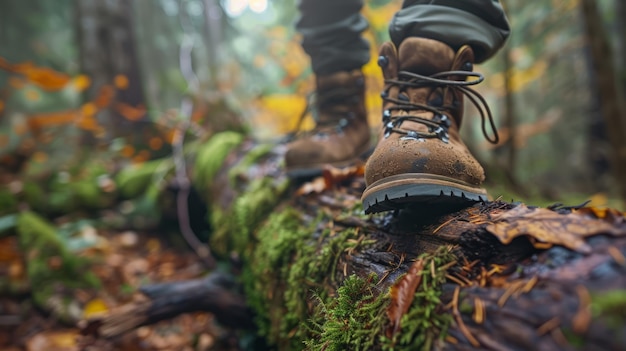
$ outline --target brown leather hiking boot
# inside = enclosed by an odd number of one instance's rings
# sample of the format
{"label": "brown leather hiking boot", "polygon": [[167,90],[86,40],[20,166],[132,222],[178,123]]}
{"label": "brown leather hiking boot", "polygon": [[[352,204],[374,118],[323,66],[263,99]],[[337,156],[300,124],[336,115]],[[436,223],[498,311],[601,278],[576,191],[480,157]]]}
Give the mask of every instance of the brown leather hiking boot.
{"label": "brown leather hiking boot", "polygon": [[296,136],[296,140],[289,144],[285,157],[286,169],[289,176],[294,177],[307,177],[321,174],[324,165],[331,165],[337,167],[343,167],[351,165],[370,148],[370,130],[368,126],[365,105],[365,86],[363,74],[360,70],[340,72],[325,76],[317,77],[316,82],[317,87],[313,103],[313,116],[316,122],[316,126],[312,131]]}
{"label": "brown leather hiking boot", "polygon": [[[487,192],[480,186],[484,179],[483,169],[460,138],[458,131],[463,115],[463,94],[478,108],[482,119],[483,132],[489,141],[496,142],[498,138],[490,111],[484,99],[468,86],[480,83],[484,79],[481,74],[472,72],[474,59],[473,50],[468,46],[463,46],[456,53],[443,42],[422,38],[406,38],[397,51],[393,43],[386,43],[381,47],[379,61],[385,80],[385,89],[381,95],[383,99],[383,129],[377,146],[365,167],[365,178],[367,187],[362,196],[365,213],[372,213],[407,207],[413,204],[430,206],[434,204],[451,205],[487,200]],[[494,134],[493,139],[487,135],[485,124],[487,117]]]}

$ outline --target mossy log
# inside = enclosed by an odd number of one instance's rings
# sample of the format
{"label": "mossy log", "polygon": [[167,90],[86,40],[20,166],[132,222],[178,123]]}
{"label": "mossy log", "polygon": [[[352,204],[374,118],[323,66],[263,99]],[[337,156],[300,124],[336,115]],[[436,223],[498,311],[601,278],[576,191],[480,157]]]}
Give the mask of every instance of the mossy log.
{"label": "mossy log", "polygon": [[346,350],[394,349],[501,350],[566,350],[583,349],[626,350],[626,220],[620,211],[573,207],[532,208],[522,204],[493,201],[462,208],[439,205],[366,216],[359,202],[365,183],[357,170],[341,174],[328,170],[323,177],[303,186],[288,180],[282,169],[282,147],[262,145],[243,139],[227,148],[216,146],[224,154],[214,156],[224,162],[211,179],[194,179],[206,189],[213,234],[209,244],[218,257],[241,262],[240,280],[249,306],[253,310],[258,333],[277,349]]}

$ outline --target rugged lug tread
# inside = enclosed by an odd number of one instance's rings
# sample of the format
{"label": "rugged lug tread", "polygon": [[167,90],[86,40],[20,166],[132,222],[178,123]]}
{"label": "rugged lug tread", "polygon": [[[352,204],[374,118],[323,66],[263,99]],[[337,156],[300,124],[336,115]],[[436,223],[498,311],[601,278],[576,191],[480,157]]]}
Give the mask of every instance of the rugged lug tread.
{"label": "rugged lug tread", "polygon": [[370,195],[363,199],[365,213],[369,214],[392,210],[396,210],[423,205],[457,205],[466,204],[470,205],[476,202],[485,202],[486,198],[483,194],[470,192],[446,186],[445,189],[439,189],[435,186],[425,186],[421,187],[417,186],[412,189],[403,189],[398,193],[394,195],[394,189],[388,189]]}

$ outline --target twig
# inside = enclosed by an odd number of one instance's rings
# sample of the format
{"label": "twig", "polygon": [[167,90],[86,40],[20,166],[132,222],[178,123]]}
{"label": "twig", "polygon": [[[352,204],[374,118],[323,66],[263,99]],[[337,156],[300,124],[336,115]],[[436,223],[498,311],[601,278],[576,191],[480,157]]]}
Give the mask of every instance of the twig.
{"label": "twig", "polygon": [[591,321],[591,296],[589,292],[586,287],[582,285],[578,285],[576,288],[576,292],[579,298],[579,307],[572,321],[572,328],[575,333],[581,334],[585,333],[588,329]]}
{"label": "twig", "polygon": [[558,328],[561,322],[559,317],[553,317],[553,318],[547,321],[543,324],[537,329],[537,333],[540,337]]}
{"label": "twig", "polygon": [[[188,244],[204,262],[210,268],[214,268],[215,262],[208,244],[201,242],[191,228],[188,207],[188,199],[190,191],[190,184],[186,169],[183,147],[185,136],[191,124],[191,117],[193,109],[193,102],[189,96],[185,96],[181,103],[180,114],[183,119],[179,126],[175,132],[172,144],[172,150],[175,168],[175,179],[179,189],[176,199],[177,205],[177,213],[181,234]],[[198,79],[193,70],[191,54],[194,46],[193,38],[189,34],[190,30],[190,26],[184,16],[185,11],[181,7],[180,16],[181,27],[185,33],[180,47],[179,56],[180,69],[191,91],[196,91],[199,87]]]}
{"label": "twig", "polygon": [[479,347],[480,343],[477,340],[471,333],[463,321],[460,313],[458,309],[458,305],[459,297],[460,287],[457,286],[454,291],[452,302],[452,313],[455,320],[461,332],[466,338],[470,343],[473,347]]}

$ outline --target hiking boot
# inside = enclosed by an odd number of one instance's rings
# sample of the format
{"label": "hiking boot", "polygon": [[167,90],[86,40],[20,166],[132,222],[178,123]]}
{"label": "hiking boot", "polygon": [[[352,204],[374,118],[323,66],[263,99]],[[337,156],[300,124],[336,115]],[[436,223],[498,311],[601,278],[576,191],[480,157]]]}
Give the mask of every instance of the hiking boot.
{"label": "hiking boot", "polygon": [[[497,143],[498,137],[490,111],[484,99],[468,86],[480,83],[484,79],[481,74],[472,72],[474,59],[473,50],[468,46],[463,46],[456,52],[444,43],[435,40],[420,38],[408,38],[401,42],[398,51],[392,43],[385,43],[381,48],[378,62],[382,69],[385,80],[385,88],[381,95],[383,99],[383,128],[377,145],[365,168],[366,189],[361,197],[366,214],[412,206],[451,205],[461,205],[487,200],[487,192],[480,186],[484,179],[483,169],[460,138],[459,131],[463,114],[463,95],[467,96],[480,112],[483,132],[489,141]],[[494,137],[490,137],[485,131],[488,118]]]}
{"label": "hiking boot", "polygon": [[364,76],[360,70],[338,72],[330,75],[316,77],[316,91],[312,104],[312,114],[316,124],[313,130],[296,136],[296,140],[290,143],[287,148],[285,159],[287,174],[291,177],[308,177],[321,174],[324,166],[329,165],[337,167],[344,167],[354,164],[370,147],[370,130],[368,126],[365,105],[365,87]]}

